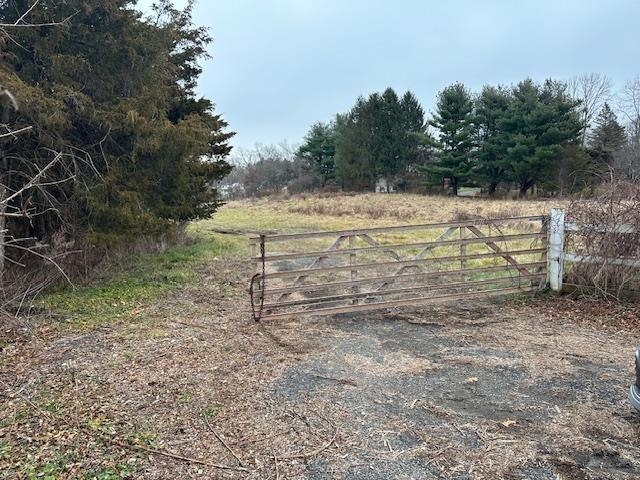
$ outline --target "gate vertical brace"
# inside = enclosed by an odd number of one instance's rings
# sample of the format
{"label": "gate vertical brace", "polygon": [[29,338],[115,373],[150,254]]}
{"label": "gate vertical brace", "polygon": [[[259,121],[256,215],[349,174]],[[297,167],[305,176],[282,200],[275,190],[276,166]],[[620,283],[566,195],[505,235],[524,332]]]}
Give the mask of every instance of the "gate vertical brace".
{"label": "gate vertical brace", "polygon": [[[255,241],[252,241],[250,245],[251,253],[251,257],[253,262],[253,260],[257,255],[257,250]],[[260,266],[256,264],[255,267],[255,272],[253,273],[259,273]]]}
{"label": "gate vertical brace", "polygon": [[[353,282],[357,280],[358,275],[357,270],[354,266],[356,265],[357,260],[356,253],[352,252],[349,256],[349,264],[353,267],[350,272],[350,280]],[[355,246],[356,235],[349,235],[349,248],[354,250]],[[354,295],[358,293],[358,287],[354,285],[352,288],[352,292]],[[352,303],[354,305],[358,304],[358,298],[354,296]]]}
{"label": "gate vertical brace", "polygon": [[[259,271],[254,274],[251,280],[249,290],[252,312],[252,316],[254,321],[258,322],[262,315],[265,299],[265,295],[266,281],[265,276],[266,272],[265,251],[265,234],[260,234],[260,250],[261,266],[256,267]],[[255,304],[255,294],[254,296],[256,282],[259,287],[259,303],[257,308]],[[255,252],[255,243],[252,246],[252,253]]]}
{"label": "gate vertical brace", "polygon": [[[460,266],[461,270],[466,268],[468,262],[464,258],[467,253],[467,245],[462,242],[466,237],[466,227],[460,227],[459,236],[461,242],[459,250],[461,258],[460,262]],[[461,281],[467,281],[467,276],[462,273]]]}

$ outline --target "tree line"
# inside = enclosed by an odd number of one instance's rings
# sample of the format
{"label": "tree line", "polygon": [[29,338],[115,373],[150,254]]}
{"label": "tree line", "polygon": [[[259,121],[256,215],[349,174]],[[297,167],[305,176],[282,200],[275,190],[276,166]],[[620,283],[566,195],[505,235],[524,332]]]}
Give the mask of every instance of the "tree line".
{"label": "tree line", "polygon": [[0,293],[9,270],[46,255],[49,260],[63,261],[62,250],[92,248],[95,252],[172,232],[190,220],[209,216],[220,204],[213,184],[232,169],[225,160],[231,150],[226,121],[215,112],[212,100],[198,96],[194,90],[201,72],[199,61],[206,57],[211,38],[207,30],[192,24],[193,1],[183,9],[176,9],[170,0],[157,0],[149,14],[140,13],[134,0],[39,0],[12,0],[0,3],[0,219]]}
{"label": "tree line", "polygon": [[[275,191],[289,184],[295,190],[333,187],[345,190],[373,190],[378,179],[383,178],[396,189],[449,191],[456,195],[460,186],[480,186],[489,196],[514,188],[523,196],[534,191],[547,195],[562,195],[593,190],[603,177],[613,172],[624,179],[639,179],[640,172],[640,79],[628,82],[617,98],[612,93],[611,83],[604,75],[588,74],[566,81],[547,80],[541,83],[526,79],[512,86],[485,86],[478,92],[472,92],[460,82],[449,85],[438,94],[434,113],[428,117],[414,94],[408,91],[400,97],[392,88],[360,98],[348,112],[337,114],[331,122],[318,122],[312,125],[299,148],[289,154],[279,150],[277,165],[266,148],[258,149],[257,162],[247,162],[244,169],[264,181],[263,186],[245,178],[249,195]],[[277,178],[278,166],[286,167],[288,174]]]}

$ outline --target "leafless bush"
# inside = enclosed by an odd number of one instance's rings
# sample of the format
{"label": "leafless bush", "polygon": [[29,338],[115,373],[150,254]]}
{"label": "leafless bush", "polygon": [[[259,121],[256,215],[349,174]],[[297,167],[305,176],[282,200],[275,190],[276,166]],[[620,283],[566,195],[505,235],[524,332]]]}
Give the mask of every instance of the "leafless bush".
{"label": "leafless bush", "polygon": [[[29,227],[39,218],[45,215],[59,215],[59,207],[65,200],[56,195],[64,185],[78,181],[78,164],[87,162],[93,166],[90,158],[83,159],[75,153],[45,150],[34,153],[33,159],[7,154],[5,146],[18,142],[34,130],[34,125],[17,126],[8,121],[16,116],[20,106],[14,93],[0,84],[0,316],[8,316],[8,310],[17,316],[33,297],[53,282],[61,278],[71,281],[60,264],[71,252],[72,245],[62,233],[48,235],[48,244],[29,234]],[[57,27],[67,23],[71,18],[44,23],[30,23],[29,18],[34,9],[42,7],[40,0],[36,0],[23,12],[16,11],[17,19],[10,23],[0,23],[0,41],[14,41],[11,34],[19,29],[30,28]],[[42,268],[43,264],[52,268]]]}
{"label": "leafless bush", "polygon": [[573,264],[567,273],[568,282],[579,286],[581,293],[618,300],[640,291],[640,183],[615,180],[603,185],[594,198],[587,200],[578,199],[569,206],[569,221],[579,224],[581,228],[579,232],[571,233],[567,236],[567,251],[576,253],[581,256],[582,261]]}

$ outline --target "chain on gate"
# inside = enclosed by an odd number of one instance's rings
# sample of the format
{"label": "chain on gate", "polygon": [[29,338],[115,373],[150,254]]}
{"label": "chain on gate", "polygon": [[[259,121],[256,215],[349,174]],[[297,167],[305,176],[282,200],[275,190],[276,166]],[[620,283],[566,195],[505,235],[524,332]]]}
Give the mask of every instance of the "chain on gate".
{"label": "chain on gate", "polygon": [[[252,277],[249,288],[250,299],[251,303],[252,315],[254,321],[258,322],[262,315],[264,305],[265,291],[265,235],[261,234],[260,237],[260,247],[261,269],[261,273],[257,273]],[[254,294],[256,284],[257,284],[260,292],[259,300],[259,304],[256,306]]]}

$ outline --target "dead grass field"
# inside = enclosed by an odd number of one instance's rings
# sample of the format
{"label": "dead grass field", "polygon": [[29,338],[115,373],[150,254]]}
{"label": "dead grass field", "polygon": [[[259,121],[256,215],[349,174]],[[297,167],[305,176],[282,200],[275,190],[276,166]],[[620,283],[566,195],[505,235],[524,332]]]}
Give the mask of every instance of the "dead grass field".
{"label": "dead grass field", "polygon": [[[251,322],[245,289],[251,271],[243,236],[228,236],[234,247],[192,267],[188,282],[130,309],[115,320],[95,318],[80,328],[52,328],[46,323],[32,326],[3,344],[0,363],[0,478],[95,479],[143,478],[280,479],[520,479],[547,480],[640,478],[640,419],[626,401],[626,391],[633,378],[632,352],[640,337],[637,328],[637,310],[576,305],[557,307],[553,298],[468,302],[322,319],[294,319],[261,325]],[[389,202],[406,202],[406,196],[388,197],[384,217],[338,215],[354,197],[320,208],[325,199],[311,198],[308,214],[288,211],[306,205],[293,199],[232,202],[212,219],[191,227],[202,239],[211,228],[256,232],[262,229],[286,231],[399,222]],[[428,221],[450,220],[452,215],[486,213],[489,203],[443,199],[421,199],[420,212],[435,210]],[[490,204],[513,215],[518,207],[523,214],[549,210],[549,202]],[[421,213],[405,223],[423,221]]]}
{"label": "dead grass field", "polygon": [[497,200],[449,197],[436,197],[408,194],[362,194],[356,195],[341,194],[323,195],[301,195],[278,198],[273,197],[232,201],[215,214],[213,220],[200,224],[252,232],[277,230],[281,232],[288,232],[318,229],[333,230],[354,227],[379,226],[422,223],[435,223],[473,217],[494,218],[549,214],[551,208],[564,206],[564,201]]}

